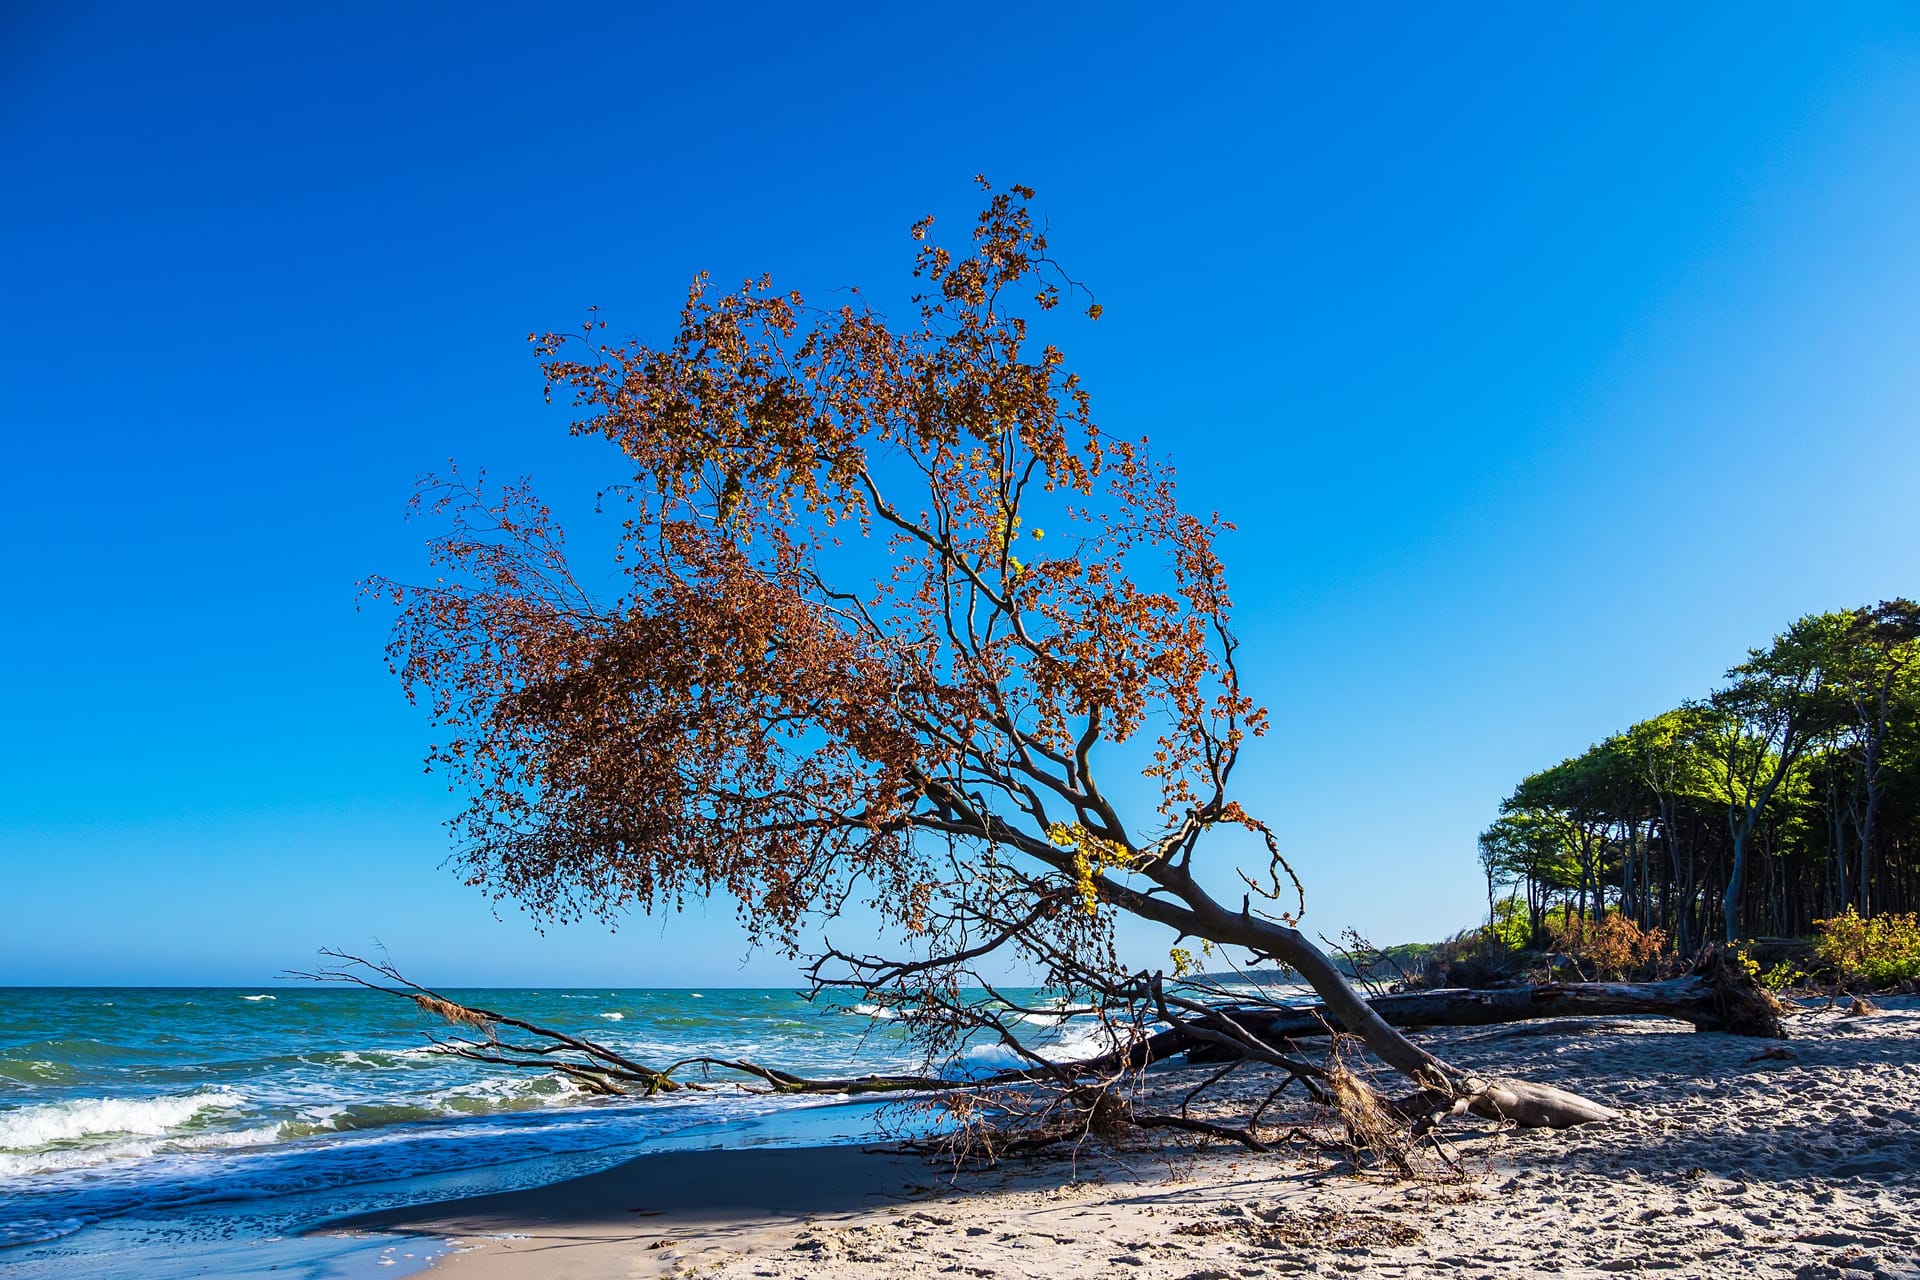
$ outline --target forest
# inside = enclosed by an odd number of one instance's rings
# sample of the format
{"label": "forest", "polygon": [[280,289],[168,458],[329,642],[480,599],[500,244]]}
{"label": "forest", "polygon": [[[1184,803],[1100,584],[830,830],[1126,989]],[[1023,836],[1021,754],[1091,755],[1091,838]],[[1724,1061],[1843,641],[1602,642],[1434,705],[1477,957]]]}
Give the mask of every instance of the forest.
{"label": "forest", "polygon": [[1571,926],[1622,916],[1684,956],[1707,942],[1806,936],[1821,919],[1912,912],[1920,905],[1920,604],[1904,598],[1803,617],[1729,670],[1718,689],[1618,732],[1580,754],[1520,780],[1479,842],[1491,928],[1512,947],[1548,947]]}

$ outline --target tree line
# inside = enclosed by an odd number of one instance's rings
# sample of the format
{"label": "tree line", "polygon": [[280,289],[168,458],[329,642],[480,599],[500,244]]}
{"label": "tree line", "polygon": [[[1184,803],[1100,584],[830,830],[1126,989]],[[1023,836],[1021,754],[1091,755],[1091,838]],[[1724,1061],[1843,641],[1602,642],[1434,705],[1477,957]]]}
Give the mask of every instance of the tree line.
{"label": "tree line", "polygon": [[1551,929],[1622,914],[1643,930],[1659,929],[1683,955],[1714,939],[1805,936],[1818,918],[1915,910],[1920,904],[1920,605],[1903,598],[1871,606],[1803,616],[1765,647],[1752,650],[1711,694],[1633,725],[1573,757],[1523,779],[1501,805],[1500,816],[1478,839],[1492,925],[1516,945],[1546,945]]}

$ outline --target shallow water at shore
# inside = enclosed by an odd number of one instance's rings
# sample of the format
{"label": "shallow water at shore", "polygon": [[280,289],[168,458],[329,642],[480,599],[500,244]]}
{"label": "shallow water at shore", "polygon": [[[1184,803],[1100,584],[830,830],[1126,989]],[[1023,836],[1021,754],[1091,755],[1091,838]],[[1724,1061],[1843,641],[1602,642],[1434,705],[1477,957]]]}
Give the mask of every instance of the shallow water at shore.
{"label": "shallow water at shore", "polygon": [[[554,1073],[517,1073],[435,1053],[424,1038],[437,1024],[406,1001],[359,989],[281,986],[258,989],[0,989],[0,1262],[24,1275],[172,1274],[175,1263],[201,1274],[247,1274],[257,1270],[321,1277],[396,1273],[415,1260],[292,1239],[292,1233],[322,1218],[433,1198],[528,1186],[605,1167],[644,1151],[696,1146],[863,1140],[879,1131],[878,1107],[830,1098],[774,1098],[727,1086],[642,1100],[591,1098]],[[661,1062],[719,1049],[805,1073],[840,1075],[909,1069],[916,1059],[896,1026],[855,1001],[809,1003],[790,990],[462,990],[452,996],[596,1039],[644,1061]],[[1035,1014],[1033,1034],[1068,1052],[1083,1029]],[[1003,1048],[984,1044],[952,1066],[957,1072],[1002,1065]]]}
{"label": "shallow water at shore", "polygon": [[[729,1088],[639,1100],[592,1098],[557,1075],[516,1073],[434,1053],[424,1039],[433,1022],[403,1000],[360,990],[281,987],[265,989],[7,989],[0,997],[0,1264],[96,1274],[109,1256],[141,1257],[143,1275],[183,1248],[199,1254],[242,1240],[246,1269],[295,1266],[294,1274],[345,1275],[351,1259],[319,1260],[314,1246],[262,1244],[316,1218],[417,1198],[526,1185],[601,1167],[663,1142],[748,1143],[804,1130],[812,1139],[855,1138],[873,1130],[873,1108],[830,1107],[832,1123],[773,1126],[779,1114],[833,1101],[777,1099]],[[911,1057],[899,1034],[846,1005],[810,1005],[790,991],[489,991],[455,991],[457,997],[589,1036],[648,1061],[668,1060],[719,1046],[804,1071],[880,1071],[905,1066]]]}
{"label": "shallow water at shore", "polygon": [[754,1118],[730,1117],[632,1141],[537,1157],[434,1172],[380,1182],[350,1182],[298,1193],[206,1200],[184,1205],[136,1205],[54,1240],[0,1252],[0,1264],[11,1280],[61,1280],[66,1277],[121,1276],[165,1280],[195,1276],[293,1276],[308,1280],[390,1280],[424,1268],[445,1251],[445,1242],[428,1238],[307,1234],[314,1226],[344,1216],[408,1204],[535,1188],[619,1164],[637,1155],[712,1148],[816,1146],[855,1141],[874,1130],[881,1105],[841,1100],[771,1111]]}

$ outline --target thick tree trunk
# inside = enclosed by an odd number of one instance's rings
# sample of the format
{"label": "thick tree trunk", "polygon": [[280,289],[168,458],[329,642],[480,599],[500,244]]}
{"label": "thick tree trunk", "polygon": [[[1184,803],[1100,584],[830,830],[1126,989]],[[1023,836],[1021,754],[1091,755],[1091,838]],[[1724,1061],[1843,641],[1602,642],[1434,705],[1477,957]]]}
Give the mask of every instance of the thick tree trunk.
{"label": "thick tree trunk", "polygon": [[1515,1080],[1489,1080],[1475,1077],[1449,1065],[1407,1038],[1368,1003],[1320,950],[1294,928],[1242,914],[1220,912],[1224,919],[1211,920],[1208,935],[1218,941],[1230,941],[1280,958],[1300,973],[1324,1002],[1325,1016],[1363,1041],[1370,1052],[1386,1065],[1412,1079],[1424,1092],[1456,1109],[1513,1121],[1529,1127],[1560,1128],[1617,1118],[1614,1110],[1550,1086]]}
{"label": "thick tree trunk", "polygon": [[1863,918],[1871,914],[1871,860],[1875,811],[1879,802],[1879,789],[1873,773],[1877,771],[1870,760],[1865,809],[1859,833],[1858,867],[1859,913]]}
{"label": "thick tree trunk", "polygon": [[[1783,1039],[1778,1003],[1720,951],[1710,951],[1688,976],[1658,982],[1551,983],[1519,988],[1481,991],[1461,989],[1389,995],[1361,1002],[1365,1016],[1337,1011],[1333,1003],[1301,1008],[1264,1007],[1221,1011],[1237,1025],[1267,1041],[1323,1036],[1334,1021],[1349,1029],[1372,1023],[1433,1065],[1426,1074],[1412,1071],[1374,1046],[1386,1037],[1362,1036],[1377,1056],[1419,1081],[1437,1079],[1441,1082],[1408,1105],[1424,1111],[1443,1107],[1516,1122],[1524,1126],[1559,1128],[1617,1116],[1611,1109],[1551,1086],[1512,1080],[1471,1080],[1410,1043],[1396,1028],[1491,1025],[1546,1018],[1653,1014],[1690,1022],[1698,1029]],[[1209,1055],[1218,1047],[1170,1032],[1152,1038],[1139,1061],[1159,1060],[1187,1050]]]}
{"label": "thick tree trunk", "polygon": [[1730,944],[1739,941],[1744,932],[1743,899],[1747,866],[1747,849],[1748,831],[1736,828],[1731,834],[1732,847],[1730,868],[1722,900],[1723,941]]}
{"label": "thick tree trunk", "polygon": [[[1777,1017],[1757,1012],[1750,1004],[1734,1002],[1707,976],[1696,974],[1658,982],[1549,983],[1517,988],[1488,990],[1446,989],[1380,996],[1366,1002],[1373,1013],[1391,1026],[1401,1028],[1483,1026],[1546,1018],[1657,1015],[1691,1023],[1700,1030],[1776,1038],[1782,1034]],[[1295,1038],[1325,1034],[1331,1012],[1325,1004],[1305,1008],[1241,1010],[1231,1014],[1242,1025],[1262,1036]]]}
{"label": "thick tree trunk", "polygon": [[1377,1013],[1319,948],[1291,925],[1253,914],[1248,905],[1235,912],[1207,894],[1182,867],[1161,865],[1153,870],[1154,879],[1180,899],[1179,904],[1104,881],[1101,893],[1138,917],[1167,924],[1186,936],[1198,936],[1219,944],[1244,947],[1255,955],[1277,959],[1300,974],[1325,1003],[1328,1018],[1361,1040],[1378,1061],[1410,1078],[1426,1095],[1445,1100],[1447,1108],[1511,1118],[1524,1125],[1558,1128],[1616,1118],[1616,1111],[1549,1086],[1510,1080],[1489,1081],[1452,1067],[1417,1045]]}

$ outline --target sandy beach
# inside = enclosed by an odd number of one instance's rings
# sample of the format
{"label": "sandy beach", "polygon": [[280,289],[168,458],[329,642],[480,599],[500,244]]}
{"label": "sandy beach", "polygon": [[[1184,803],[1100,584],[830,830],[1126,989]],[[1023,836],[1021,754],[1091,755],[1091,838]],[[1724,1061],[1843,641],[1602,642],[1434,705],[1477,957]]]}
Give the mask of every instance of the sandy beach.
{"label": "sandy beach", "polygon": [[329,1231],[407,1232],[451,1241],[435,1269],[457,1280],[534,1277],[904,1277],[944,1273],[980,1277],[1133,1276],[1193,1280],[1255,1274],[1504,1277],[1542,1273],[1579,1278],[1639,1271],[1718,1277],[1920,1276],[1920,1001],[1908,996],[1863,1017],[1818,1008],[1791,1019],[1788,1042],[1741,1040],[1659,1020],[1537,1023],[1429,1035],[1451,1060],[1477,1070],[1505,1067],[1618,1105],[1619,1122],[1562,1133],[1506,1130],[1474,1120],[1454,1126],[1447,1141],[1456,1172],[1433,1160],[1422,1180],[1394,1185],[1355,1176],[1310,1146],[1273,1156],[1155,1141],[963,1172],[899,1151],[854,1147],[666,1153],[537,1190],[432,1204],[328,1224]]}

